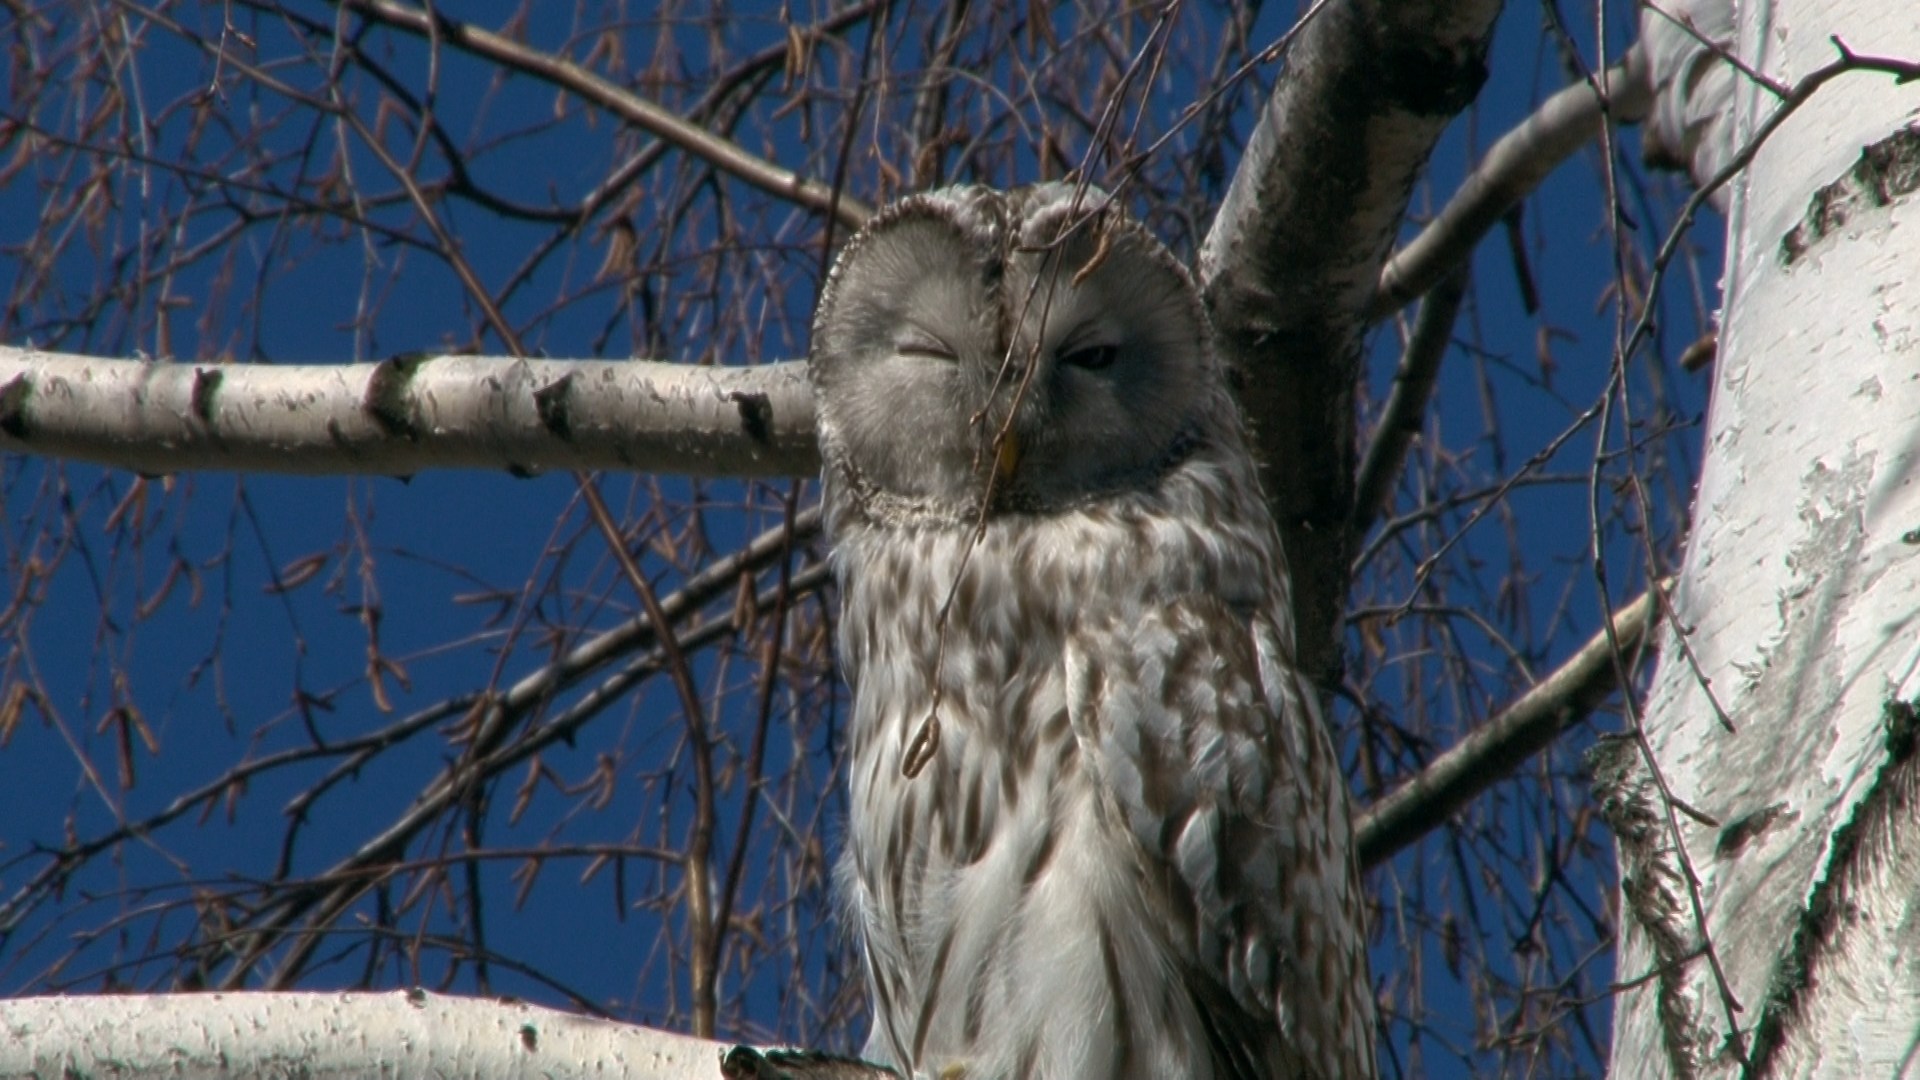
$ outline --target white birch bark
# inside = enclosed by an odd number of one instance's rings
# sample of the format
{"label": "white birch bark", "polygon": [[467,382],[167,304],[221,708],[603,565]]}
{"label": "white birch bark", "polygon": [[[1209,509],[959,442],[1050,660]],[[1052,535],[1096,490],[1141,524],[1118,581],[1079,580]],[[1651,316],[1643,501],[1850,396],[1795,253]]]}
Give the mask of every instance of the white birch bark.
{"label": "white birch bark", "polygon": [[114,1076],[130,1080],[140,1077],[358,1077],[381,1076],[548,1077],[624,1076],[642,1080],[714,1080],[724,1044],[516,1003],[444,996],[415,990],[386,993],[265,993],[28,998],[0,1002],[0,1077]]}
{"label": "white birch bark", "polygon": [[360,364],[294,365],[149,362],[70,355],[0,345],[0,451],[29,452],[161,474],[200,469],[312,474],[411,475],[431,468],[496,468],[526,475],[559,468],[630,469],[699,475],[810,476],[818,471],[811,393],[801,361],[747,367],[718,367],[640,360],[612,361],[423,356]]}
{"label": "white birch bark", "polygon": [[[1729,190],[1725,303],[1704,464],[1687,551],[1644,721],[1658,776],[1629,739],[1595,757],[1598,786],[1620,838],[1623,932],[1612,1068],[1615,1076],[1768,1076],[1883,1077],[1920,1073],[1920,826],[1909,705],[1920,697],[1920,195],[1920,84],[1897,85],[1885,74],[1853,73],[1826,84],[1766,142]],[[1839,57],[1832,34],[1856,52],[1920,60],[1920,10],[1884,0],[1777,0],[1729,8],[1732,54],[1786,88]],[[1732,158],[1779,104],[1773,93],[1684,41],[1674,44],[1672,24],[1652,13],[1642,23],[1662,100],[1654,112],[1669,150],[1702,180]],[[1732,117],[1715,115],[1712,94],[1731,96]],[[1698,670],[1677,645],[1684,631]]]}
{"label": "white birch bark", "polygon": [[[153,472],[200,468],[406,473],[429,467],[615,467],[763,475],[811,471],[810,409],[780,405],[805,399],[792,369],[692,369],[678,388],[663,388],[674,373],[644,364],[437,358],[420,362],[321,369],[136,364],[0,350],[0,449],[100,460]],[[1260,252],[1276,266],[1270,280],[1291,287],[1293,304],[1274,304],[1271,291],[1240,305],[1248,351],[1292,355],[1279,345],[1311,339],[1335,376],[1348,383],[1378,272],[1414,178],[1452,111],[1470,99],[1497,1],[1457,5],[1335,4],[1320,19],[1329,49],[1310,32],[1290,62],[1283,89],[1331,87],[1270,108],[1264,128],[1270,147],[1329,146],[1340,153],[1256,154],[1210,242],[1205,276],[1213,287],[1251,276],[1248,261]],[[163,1039],[222,1024],[239,1035],[233,1053],[279,1052],[282,1033],[342,1051],[349,1076],[378,1069],[372,1041],[392,1040],[409,1053],[421,1037],[394,996],[367,999],[376,1014],[343,1022],[293,1018],[310,1004],[323,1015],[344,1007],[331,996],[206,995],[174,999],[98,999],[45,1006],[53,1012],[94,1017],[91,1027],[39,1044],[70,1049],[87,1040],[159,1030]],[[522,1069],[525,1030],[500,1017],[520,1007],[473,1002],[476,1028],[428,1026],[435,1034],[465,1029]],[[772,405],[773,453],[752,410],[762,392]],[[0,1006],[11,1032],[18,1034],[30,1002]],[[12,1069],[22,1049],[0,1046],[0,1075]],[[133,1049],[103,1042],[108,1061],[131,1061]],[[396,1071],[412,1074],[443,1066],[409,1058]],[[1341,184],[1318,182],[1326,166],[1339,166]],[[1350,409],[1321,409],[1351,428]],[[1570,96],[1587,125],[1599,114]],[[694,1064],[711,1076],[711,1046]],[[1271,364],[1253,369],[1282,389]],[[1351,461],[1336,455],[1328,460],[1351,473]],[[1328,210],[1329,191],[1345,200]],[[269,1028],[275,1041],[251,1041]]]}

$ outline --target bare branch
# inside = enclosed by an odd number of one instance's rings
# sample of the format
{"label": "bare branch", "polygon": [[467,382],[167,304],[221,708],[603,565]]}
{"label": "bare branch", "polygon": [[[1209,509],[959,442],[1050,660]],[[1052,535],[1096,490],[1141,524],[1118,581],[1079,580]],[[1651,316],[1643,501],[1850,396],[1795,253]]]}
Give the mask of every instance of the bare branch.
{"label": "bare branch", "polygon": [[857,229],[872,213],[864,204],[818,181],[806,178],[757,156],[726,140],[566,59],[463,22],[389,0],[340,0],[340,6],[391,26],[438,40],[559,86],[763,191],[836,218],[848,229]]}
{"label": "bare branch", "polygon": [[1399,476],[1408,448],[1421,429],[1441,363],[1450,344],[1452,331],[1467,286],[1464,274],[1449,276],[1425,298],[1394,379],[1393,387],[1359,470],[1350,528],[1356,538],[1365,534],[1388,504],[1393,484]]}
{"label": "bare branch", "polygon": [[1338,635],[1354,541],[1348,526],[1353,501],[1355,454],[1354,385],[1369,302],[1416,178],[1449,120],[1473,99],[1486,75],[1485,53],[1499,2],[1384,4],[1355,0],[1320,7],[1289,47],[1287,72],[1262,112],[1200,255],[1199,276],[1217,328],[1222,357],[1241,374],[1240,396],[1252,426],[1265,491],[1275,512],[1291,564],[1302,666],[1324,681],[1338,668]]}
{"label": "bare branch", "polygon": [[[546,685],[550,672],[543,671],[520,681],[506,696],[476,699],[475,753],[451,763],[422,788],[414,803],[374,837],[303,886],[283,888],[246,931],[246,947],[226,950],[240,955],[219,985],[224,989],[239,989],[266,951],[290,936],[298,942],[268,984],[276,990],[288,986],[298,977],[321,936],[313,931],[334,922],[381,877],[392,872],[405,846],[448,811],[471,786],[525,760],[551,745],[573,739],[583,723],[668,664],[664,649],[655,648],[607,677],[581,700],[533,730],[520,732],[509,742],[506,737],[526,710],[539,703],[521,691]],[[722,614],[691,625],[675,642],[684,649],[701,648],[736,632],[731,618]],[[791,591],[819,588],[827,577],[825,564],[818,564],[792,580]],[[669,620],[675,618],[674,603],[691,592],[691,584],[660,604]],[[294,923],[305,918],[309,933],[294,933]],[[649,644],[658,640],[647,622]],[[775,591],[769,590],[764,602],[771,603]]]}
{"label": "bare branch", "polygon": [[1381,319],[1432,289],[1447,272],[1463,263],[1483,236],[1563,162],[1595,139],[1606,122],[1633,123],[1645,118],[1654,100],[1645,61],[1637,45],[1595,82],[1572,85],[1553,95],[1519,126],[1496,141],[1439,214],[1414,240],[1395,254],[1382,271],[1368,315],[1369,322]]}
{"label": "bare branch", "polygon": [[715,821],[713,741],[693,670],[652,585],[627,547],[620,529],[591,476],[582,474],[575,479],[596,525],[627,580],[641,600],[679,698],[694,760],[695,816],[683,863],[687,874],[687,913],[691,943],[690,980],[695,1034],[712,1037],[716,1018],[715,965],[719,949],[713,910],[712,858]]}
{"label": "bare branch", "polygon": [[121,1077],[306,1075],[311,1076],[416,1075],[591,1077],[615,1073],[652,1080],[711,1080],[726,1044],[513,1002],[445,996],[417,989],[384,993],[263,993],[24,998],[0,1003],[9,1038],[0,1042],[0,1075],[113,1075]]}
{"label": "bare branch", "polygon": [[651,361],[521,360],[466,356],[408,357],[354,365],[184,364],[102,359],[0,346],[0,450],[73,458],[155,474],[204,469],[307,474],[409,475],[435,468],[493,468],[529,475],[557,468],[639,470],[700,475],[809,477],[818,471],[810,388],[800,361],[749,367],[711,367]]}
{"label": "bare branch", "polygon": [[1512,705],[1429,764],[1422,772],[1365,810],[1356,823],[1356,844],[1363,867],[1378,865],[1444,822],[1449,816],[1492,785],[1508,778],[1521,762],[1550,745],[1566,728],[1580,721],[1618,688],[1621,666],[1614,664],[1615,649],[1630,654],[1645,640],[1656,610],[1650,594],[1643,594],[1616,612],[1610,637],[1603,628],[1565,663]]}

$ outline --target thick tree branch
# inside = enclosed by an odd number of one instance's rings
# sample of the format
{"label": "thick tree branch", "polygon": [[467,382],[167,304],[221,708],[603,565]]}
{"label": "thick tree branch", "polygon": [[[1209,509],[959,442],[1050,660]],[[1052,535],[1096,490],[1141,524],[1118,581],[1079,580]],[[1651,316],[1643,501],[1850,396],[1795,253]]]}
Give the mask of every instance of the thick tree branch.
{"label": "thick tree branch", "polygon": [[0,346],[0,450],[73,458],[155,474],[201,469],[312,474],[410,475],[430,468],[493,468],[528,474],[559,468],[628,469],[700,475],[810,476],[818,472],[810,389],[799,361],[752,367],[713,367],[650,361],[519,360],[465,356],[403,357],[372,364],[297,366],[163,363],[101,359]]}
{"label": "thick tree branch", "polygon": [[1287,53],[1287,67],[1263,112],[1201,253],[1199,272],[1224,359],[1234,368],[1262,467],[1262,482],[1281,528],[1292,571],[1302,665],[1324,682],[1337,673],[1340,614],[1347,593],[1354,536],[1350,530],[1355,470],[1354,388],[1367,312],[1415,180],[1447,123],[1472,100],[1486,76],[1485,55],[1499,1],[1393,4],[1356,0],[1324,6],[1305,24]]}
{"label": "thick tree branch", "polygon": [[[1735,93],[1745,79],[1773,87],[1774,94],[1784,96],[1782,89],[1738,59],[1729,49],[1734,33],[1735,7],[1724,0],[1670,0],[1645,5],[1640,16],[1640,49],[1646,54],[1651,99],[1643,143],[1651,163],[1689,172],[1698,186],[1722,171],[1742,140],[1735,128]],[[1728,193],[1718,185],[1710,197],[1717,210],[1726,211]]]}
{"label": "thick tree branch", "polygon": [[227,1077],[480,1076],[594,1077],[619,1074],[646,1080],[709,1080],[720,1075],[721,1043],[512,1002],[445,996],[418,989],[385,993],[267,993],[26,998],[0,1002],[0,1018],[9,1036],[0,1042],[0,1076]]}
{"label": "thick tree branch", "polygon": [[1401,787],[1364,810],[1356,824],[1356,843],[1362,867],[1376,866],[1420,838],[1489,787],[1508,778],[1523,761],[1549,746],[1566,728],[1584,718],[1618,688],[1621,666],[1615,663],[1614,649],[1630,654],[1646,640],[1656,609],[1648,592],[1615,612],[1611,638],[1604,628],[1568,660],[1501,713],[1460,741]]}
{"label": "thick tree branch", "polygon": [[0,1003],[0,1019],[10,1036],[0,1044],[0,1076],[111,1076],[129,1080],[186,1076],[281,1077],[429,1076],[587,1078],[615,1075],[641,1080],[706,1080],[739,1078],[794,1080],[881,1080],[898,1074],[864,1062],[806,1051],[758,1050],[692,1036],[550,1010],[526,1003],[442,995],[416,989],[384,993],[245,993],[22,998]]}

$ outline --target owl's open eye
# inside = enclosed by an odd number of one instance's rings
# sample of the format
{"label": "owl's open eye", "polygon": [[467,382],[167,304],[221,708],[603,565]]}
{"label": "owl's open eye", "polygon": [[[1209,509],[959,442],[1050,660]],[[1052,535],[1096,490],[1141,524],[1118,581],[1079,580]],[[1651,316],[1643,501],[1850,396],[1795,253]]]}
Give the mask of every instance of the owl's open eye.
{"label": "owl's open eye", "polygon": [[1061,363],[1091,371],[1103,370],[1113,365],[1118,356],[1118,346],[1111,344],[1101,344],[1077,348],[1063,353],[1060,358]]}
{"label": "owl's open eye", "polygon": [[957,352],[938,337],[918,327],[909,326],[904,329],[895,346],[896,352],[900,356],[934,360],[951,363],[957,361]]}

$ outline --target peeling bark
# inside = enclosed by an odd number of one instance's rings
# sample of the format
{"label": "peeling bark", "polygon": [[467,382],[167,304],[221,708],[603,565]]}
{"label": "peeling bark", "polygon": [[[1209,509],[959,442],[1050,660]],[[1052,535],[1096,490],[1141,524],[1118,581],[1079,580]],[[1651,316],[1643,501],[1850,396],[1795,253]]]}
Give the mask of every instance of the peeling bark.
{"label": "peeling bark", "polygon": [[[1664,789],[1645,776],[1639,798],[1673,798],[1699,816],[1665,813],[1650,830],[1620,830],[1624,926],[1613,1059],[1616,1076],[1890,1076],[1914,1068],[1920,1017],[1920,902],[1911,729],[1906,708],[1920,690],[1920,376],[1920,201],[1914,195],[1911,117],[1920,105],[1920,87],[1874,71],[1838,75],[1796,105],[1730,187],[1726,297],[1694,524],[1643,725]],[[1747,150],[1802,81],[1859,45],[1883,57],[1920,59],[1920,25],[1901,4],[1807,1],[1740,9],[1724,40],[1737,67],[1706,46],[1654,54],[1661,95],[1731,94],[1733,111],[1703,127],[1670,119],[1705,115],[1699,102],[1663,100],[1654,111],[1691,140],[1677,147],[1699,183]],[[1698,882],[1699,911],[1653,894],[1691,876]],[[1674,636],[1685,633],[1697,670],[1683,658]]]}
{"label": "peeling bark", "polygon": [[[1755,1025],[1751,1072],[1755,1075],[1834,1075],[1853,1070],[1871,1071],[1876,1063],[1853,1055],[1844,1039],[1828,1044],[1825,1033],[1854,1026],[1863,1016],[1886,1015],[1872,999],[1884,997],[1887,985],[1872,964],[1861,964],[1861,957],[1893,957],[1895,965],[1910,969],[1920,964],[1920,913],[1912,910],[1914,883],[1920,880],[1920,767],[1914,753],[1920,718],[1913,702],[1889,701],[1883,713],[1887,755],[1876,778],[1833,839],[1827,870],[1799,912],[1792,936]],[[1904,1009],[1873,1037],[1897,1044],[1914,1037],[1914,1017]],[[1903,1072],[1913,1064],[1913,1046],[1899,1062]],[[1910,972],[1900,982],[1911,988],[1920,982]]]}

